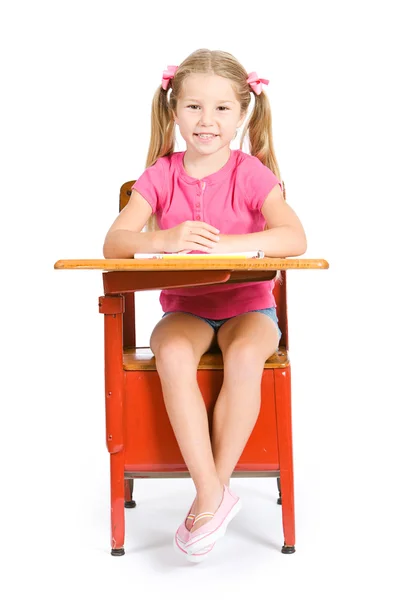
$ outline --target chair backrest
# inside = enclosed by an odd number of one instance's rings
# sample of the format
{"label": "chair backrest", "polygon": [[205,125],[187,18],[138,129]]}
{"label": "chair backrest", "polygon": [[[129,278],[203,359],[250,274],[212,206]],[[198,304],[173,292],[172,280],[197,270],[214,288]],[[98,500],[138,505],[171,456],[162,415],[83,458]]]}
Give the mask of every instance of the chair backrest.
{"label": "chair backrest", "polygon": [[[282,334],[280,342],[280,346],[284,347],[289,350],[288,337],[287,304],[286,281],[286,270],[281,273],[281,280],[275,282],[275,286],[273,290],[273,294],[276,302],[276,308],[279,324]],[[125,293],[124,334],[124,348],[128,348],[135,347],[135,293]],[[135,179],[124,183],[120,189],[119,207],[120,211],[126,206],[131,195],[131,186],[135,183]],[[285,201],[286,199],[284,183],[282,181]]]}

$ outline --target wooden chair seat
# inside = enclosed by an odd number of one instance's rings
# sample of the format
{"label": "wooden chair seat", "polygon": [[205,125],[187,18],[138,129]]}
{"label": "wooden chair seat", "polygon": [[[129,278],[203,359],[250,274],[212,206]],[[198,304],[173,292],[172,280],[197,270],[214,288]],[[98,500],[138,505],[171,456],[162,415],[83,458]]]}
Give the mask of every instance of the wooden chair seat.
{"label": "wooden chair seat", "polygon": [[[149,347],[124,348],[123,355],[123,367],[125,371],[156,371],[155,357]],[[223,359],[222,354],[219,348],[215,348],[204,354],[199,362],[198,369],[207,370],[223,370]],[[265,369],[275,369],[287,367],[289,363],[288,353],[285,347],[280,347],[274,354],[269,357],[265,364]]]}

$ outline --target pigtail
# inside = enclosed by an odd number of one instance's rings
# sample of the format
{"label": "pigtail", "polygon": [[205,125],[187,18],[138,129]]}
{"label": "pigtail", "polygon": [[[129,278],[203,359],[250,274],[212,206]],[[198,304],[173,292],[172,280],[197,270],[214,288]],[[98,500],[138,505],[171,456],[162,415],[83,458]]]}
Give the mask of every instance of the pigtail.
{"label": "pigtail", "polygon": [[[286,202],[286,195],[284,183],[281,178],[280,172],[273,145],[271,109],[268,98],[263,89],[259,95],[255,94],[255,103],[253,111],[249,120],[243,131],[240,142],[240,147],[242,150],[243,142],[248,133],[249,147],[249,151],[251,155],[255,156],[267,167],[273,172],[282,184],[284,198]],[[282,281],[281,271],[277,271],[275,281]],[[266,223],[265,230],[269,229]]]}
{"label": "pigtail", "polygon": [[257,95],[255,93],[255,103],[253,111],[249,120],[243,131],[240,143],[241,149],[245,138],[248,133],[250,154],[256,157],[275,174],[278,179],[282,181],[278,164],[274,150],[272,134],[272,124],[271,111],[269,101],[264,91]]}
{"label": "pigtail", "polygon": [[[175,125],[168,101],[167,96],[167,90],[159,86],[154,95],[151,110],[151,130],[150,143],[147,155],[146,164],[147,169],[157,161],[159,157],[166,156],[173,153],[175,145]],[[144,230],[151,232],[160,230],[155,213],[149,218]]]}

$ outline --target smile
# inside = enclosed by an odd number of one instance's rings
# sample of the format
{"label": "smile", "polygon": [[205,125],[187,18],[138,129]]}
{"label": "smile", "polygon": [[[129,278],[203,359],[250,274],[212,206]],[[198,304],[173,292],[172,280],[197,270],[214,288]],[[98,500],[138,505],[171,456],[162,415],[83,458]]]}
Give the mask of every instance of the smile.
{"label": "smile", "polygon": [[194,134],[194,136],[196,136],[202,145],[203,144],[209,144],[215,139],[219,136],[211,134]]}

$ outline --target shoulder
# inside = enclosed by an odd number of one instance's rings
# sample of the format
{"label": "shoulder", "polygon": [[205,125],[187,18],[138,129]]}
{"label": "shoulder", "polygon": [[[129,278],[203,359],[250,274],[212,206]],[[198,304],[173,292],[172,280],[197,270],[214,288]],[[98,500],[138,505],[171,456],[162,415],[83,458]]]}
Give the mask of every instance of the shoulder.
{"label": "shoulder", "polygon": [[181,158],[184,152],[173,152],[165,156],[158,158],[156,164],[160,163],[161,167],[165,170],[176,170],[181,161]]}
{"label": "shoulder", "polygon": [[238,171],[245,175],[257,177],[262,174],[267,176],[272,175],[276,177],[272,171],[260,161],[260,159],[255,156],[246,153],[238,149],[238,156],[237,161]]}
{"label": "shoulder", "polygon": [[178,160],[178,153],[172,153],[172,154],[160,157],[150,166],[143,171],[137,181],[148,181],[152,184],[162,189],[172,172],[177,168]]}
{"label": "shoulder", "polygon": [[176,168],[179,161],[179,156],[183,152],[175,152],[168,155],[160,157],[155,161],[155,163],[146,169],[153,173],[158,172],[162,173],[166,173]]}
{"label": "shoulder", "polygon": [[149,171],[153,174],[157,173],[162,174],[168,167],[170,161],[170,157],[168,156],[162,156],[164,157],[159,157],[151,166],[146,168],[146,171]]}
{"label": "shoulder", "polygon": [[256,157],[240,151],[237,158],[237,180],[242,190],[249,208],[253,210],[260,210],[264,201],[269,193],[279,182],[281,188],[281,183],[274,173]]}
{"label": "shoulder", "polygon": [[259,183],[265,187],[267,182],[276,185],[279,181],[275,174],[255,156],[246,153],[238,149],[237,154],[237,177],[248,185],[251,183],[253,187]]}
{"label": "shoulder", "polygon": [[140,176],[133,185],[132,188],[139,192],[151,206],[154,214],[162,204],[167,184],[169,180],[170,172],[175,161],[175,157],[172,153],[171,155],[161,157],[156,160],[154,164],[144,170]]}

